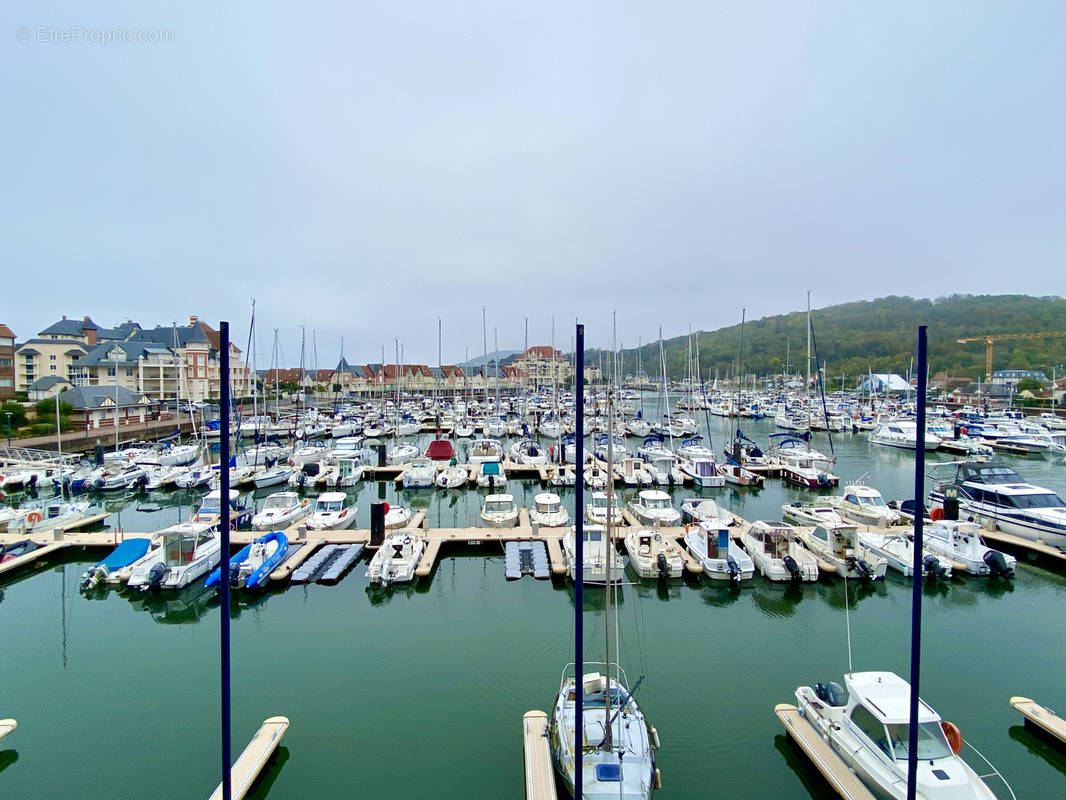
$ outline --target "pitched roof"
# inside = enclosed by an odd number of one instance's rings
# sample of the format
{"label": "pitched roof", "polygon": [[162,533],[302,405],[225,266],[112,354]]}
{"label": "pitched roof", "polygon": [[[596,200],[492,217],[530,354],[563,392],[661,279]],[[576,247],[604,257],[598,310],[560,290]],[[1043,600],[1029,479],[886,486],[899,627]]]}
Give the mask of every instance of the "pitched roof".
{"label": "pitched roof", "polygon": [[349,364],[343,356],[342,356],[339,361],[337,366],[333,372],[346,373],[354,373],[354,369]]}
{"label": "pitched roof", "polygon": [[16,346],[20,348],[28,344],[42,344],[52,346],[66,344],[76,348],[80,348],[84,351],[87,347],[83,342],[71,339],[56,339],[33,338]]}
{"label": "pitched roof", "polygon": [[524,360],[533,357],[537,357],[545,359],[552,359],[554,354],[556,360],[564,360],[564,356],[562,352],[548,345],[535,345],[530,347],[517,358]]}
{"label": "pitched roof", "polygon": [[119,386],[100,385],[75,387],[63,393],[63,402],[70,404],[76,410],[89,410],[114,405],[117,397],[118,408],[141,405],[145,399],[144,395]]}
{"label": "pitched roof", "polygon": [[40,335],[51,335],[82,336],[84,330],[97,330],[100,328],[91,319],[87,317],[83,320],[78,320],[68,319],[64,318],[40,332]]}
{"label": "pitched roof", "polygon": [[14,332],[10,328],[4,324],[0,322],[0,336],[14,338],[15,336]]}
{"label": "pitched roof", "polygon": [[60,376],[49,375],[36,380],[27,387],[27,391],[45,391],[60,383],[71,385],[68,380]]}

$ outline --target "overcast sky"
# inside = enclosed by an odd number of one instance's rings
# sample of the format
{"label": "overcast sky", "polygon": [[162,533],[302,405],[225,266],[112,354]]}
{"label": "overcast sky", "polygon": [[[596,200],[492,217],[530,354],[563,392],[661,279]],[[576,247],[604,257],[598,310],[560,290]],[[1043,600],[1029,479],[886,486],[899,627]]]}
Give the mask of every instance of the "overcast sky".
{"label": "overcast sky", "polygon": [[[408,361],[437,362],[437,317],[443,318],[445,364],[482,352],[482,305],[487,307],[489,347],[520,348],[527,316],[531,343],[548,343],[554,313],[557,347],[569,350],[575,315],[585,322],[589,347],[608,344],[613,309],[623,343],[723,325],[803,308],[808,288],[816,307],[892,294],[933,297],[954,292],[1064,294],[1066,243],[1066,2],[918,2],[414,2],[34,3],[16,0],[0,7],[4,93],[0,316],[22,340],[65,314],[110,326],[131,318],[146,326],[200,318],[231,321],[234,341],[245,347],[251,298],[257,298],[259,367],[267,366],[274,328],[279,328],[285,364],[298,364],[301,323],[316,334],[319,368],[335,365],[342,339],[350,362],[391,360],[399,337]],[[165,42],[101,42],[116,30]]]}

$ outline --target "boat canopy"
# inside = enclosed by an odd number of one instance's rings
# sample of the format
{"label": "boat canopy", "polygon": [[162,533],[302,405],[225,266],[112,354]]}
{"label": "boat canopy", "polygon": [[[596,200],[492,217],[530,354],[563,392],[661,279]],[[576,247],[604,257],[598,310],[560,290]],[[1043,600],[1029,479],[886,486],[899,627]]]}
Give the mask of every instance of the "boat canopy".
{"label": "boat canopy", "polygon": [[451,442],[445,439],[434,439],[429,445],[426,451],[426,457],[436,461],[444,461],[449,460],[454,457],[455,452]]}

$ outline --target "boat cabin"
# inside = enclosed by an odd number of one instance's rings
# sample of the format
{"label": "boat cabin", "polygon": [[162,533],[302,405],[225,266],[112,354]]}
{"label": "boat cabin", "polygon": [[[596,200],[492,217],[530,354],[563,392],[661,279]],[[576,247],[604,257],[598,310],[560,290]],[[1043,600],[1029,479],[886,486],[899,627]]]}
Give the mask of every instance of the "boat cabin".
{"label": "boat cabin", "polygon": [[[891,759],[904,762],[908,760],[910,686],[905,680],[891,672],[868,672],[845,675],[848,693],[846,718],[854,734],[867,740],[867,744],[880,750]],[[934,760],[954,756],[942,728],[940,715],[919,699],[917,755],[919,760]]]}
{"label": "boat cabin", "polygon": [[194,522],[187,522],[175,525],[163,530],[159,534],[163,551],[163,562],[166,567],[181,567],[190,564],[196,560],[196,553],[198,549],[212,542],[216,537],[210,525]]}
{"label": "boat cabin", "polygon": [[545,514],[554,514],[559,512],[561,505],[561,500],[558,495],[551,493],[543,493],[535,496],[535,508],[538,513]]}
{"label": "boat cabin", "polygon": [[762,547],[771,558],[782,559],[790,555],[789,548],[790,538],[796,533],[792,525],[779,521],[759,521],[752,523],[749,533]]}

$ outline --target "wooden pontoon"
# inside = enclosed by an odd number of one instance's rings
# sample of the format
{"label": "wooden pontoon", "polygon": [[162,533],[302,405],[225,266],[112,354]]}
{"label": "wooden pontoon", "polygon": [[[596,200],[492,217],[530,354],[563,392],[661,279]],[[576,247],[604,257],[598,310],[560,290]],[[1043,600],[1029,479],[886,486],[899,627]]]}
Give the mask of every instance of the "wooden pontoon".
{"label": "wooden pontoon", "polygon": [[[289,719],[280,715],[266,719],[231,769],[231,800],[240,800],[245,797],[269,759],[280,743],[282,737],[289,726]],[[209,800],[221,800],[223,794],[221,782]]]}
{"label": "wooden pontoon", "polygon": [[800,713],[796,706],[789,704],[777,704],[774,711],[794,741],[800,746],[833,788],[846,800],[874,800],[874,796],[869,790],[821,737],[814,728]]}

